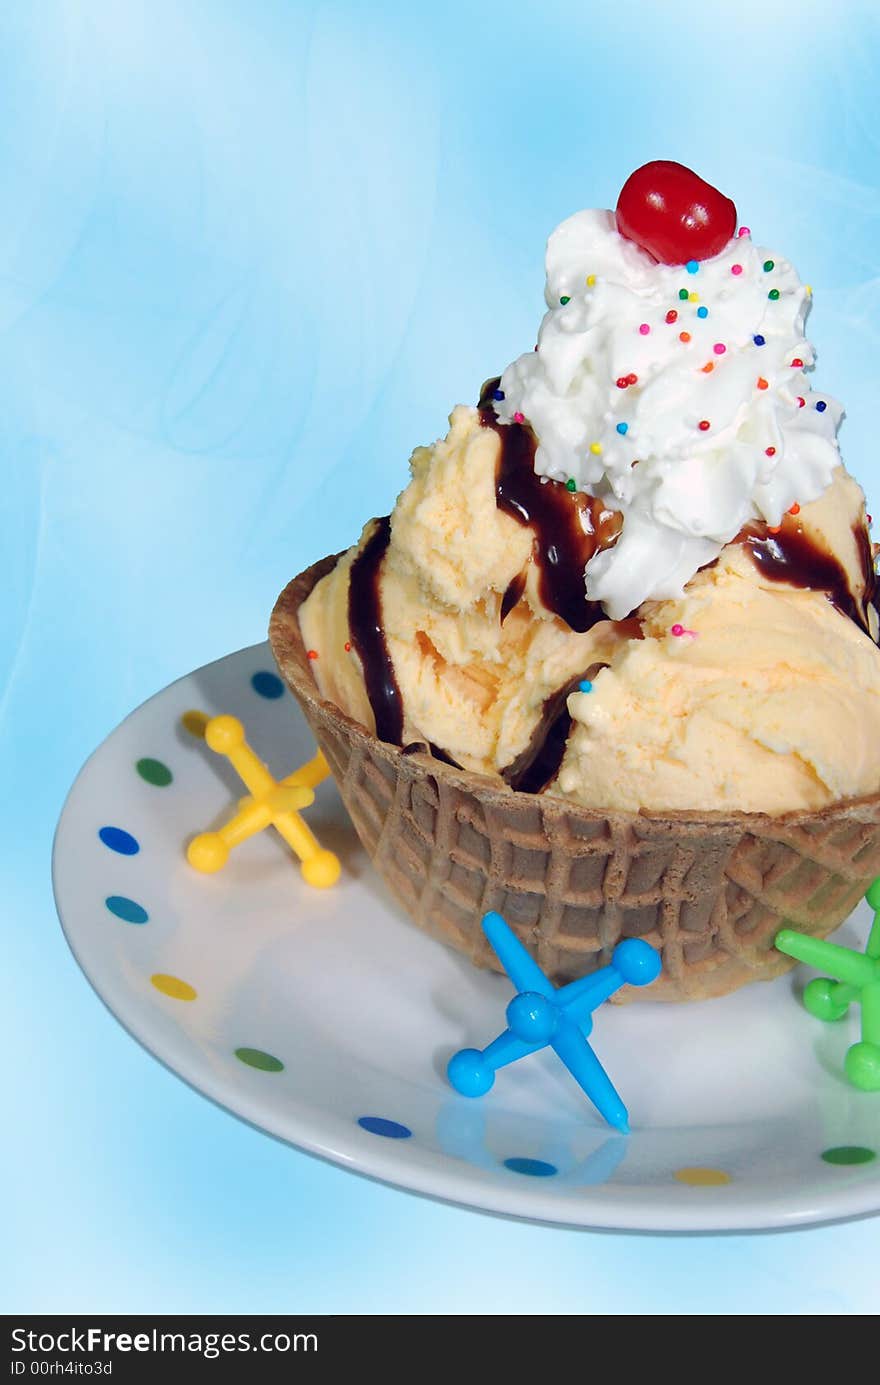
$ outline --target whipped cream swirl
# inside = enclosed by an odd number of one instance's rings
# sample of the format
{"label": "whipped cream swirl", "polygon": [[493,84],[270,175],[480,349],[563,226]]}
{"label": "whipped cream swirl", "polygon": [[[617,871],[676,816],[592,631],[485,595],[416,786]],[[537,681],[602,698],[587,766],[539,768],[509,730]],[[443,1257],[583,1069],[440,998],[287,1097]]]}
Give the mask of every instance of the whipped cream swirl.
{"label": "whipped cream swirl", "polygon": [[686,266],[662,265],[618,233],[611,211],[588,210],[566,219],[549,237],[546,259],[546,312],[536,348],[505,369],[495,407],[502,423],[522,415],[537,435],[536,473],[592,493],[624,514],[623,533],[615,546],[593,557],[584,571],[588,599],[601,602],[611,619],[622,619],[646,600],[679,596],[686,582],[752,519],[778,525],[789,506],[819,497],[840,461],[836,435],[843,409],[833,398],[810,390],[804,372],[814,364],[814,350],[803,334],[810,294],[789,262],[740,234],[715,258]]}

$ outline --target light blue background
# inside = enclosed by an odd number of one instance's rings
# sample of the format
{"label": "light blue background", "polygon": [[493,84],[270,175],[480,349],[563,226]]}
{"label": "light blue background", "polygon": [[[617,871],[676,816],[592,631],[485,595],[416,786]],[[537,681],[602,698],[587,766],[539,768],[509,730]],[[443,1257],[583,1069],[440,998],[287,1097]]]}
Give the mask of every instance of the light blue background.
{"label": "light blue background", "polygon": [[541,311],[543,239],[561,217],[583,206],[611,205],[627,172],[650,157],[678,157],[730,192],[758,240],[789,254],[816,290],[811,332],[821,351],[817,381],[847,404],[843,453],[880,506],[876,429],[880,294],[879,20],[871,4],[741,0],[728,5],[551,0],[503,5],[196,0],[34,0],[0,16],[0,562],[0,711],[5,1129],[0,1164],[11,1250],[0,1265],[0,1308],[10,1311],[185,1311],[853,1313],[876,1310],[877,1222],[766,1237],[684,1239],[583,1234],[509,1223],[418,1200],[327,1167],[257,1133],[196,1096],[138,1047],[100,1006],[69,955],[55,918],[49,880],[50,841],[64,795],[84,758],[133,706],[187,670],[262,637],[275,592],[310,559],[348,544],[367,516],[387,509],[404,481],[410,448],[440,435],[449,409],[531,343]]}

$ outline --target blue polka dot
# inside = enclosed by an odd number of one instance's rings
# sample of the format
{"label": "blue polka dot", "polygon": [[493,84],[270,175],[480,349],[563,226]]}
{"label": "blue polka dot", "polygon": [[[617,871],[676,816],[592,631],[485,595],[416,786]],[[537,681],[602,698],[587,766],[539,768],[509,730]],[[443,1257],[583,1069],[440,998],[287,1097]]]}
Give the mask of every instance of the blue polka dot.
{"label": "blue polka dot", "polygon": [[103,844],[116,853],[128,856],[136,855],[140,849],[139,843],[133,836],[123,829],[113,826],[104,826],[99,831],[98,835]]}
{"label": "blue polka dot", "polygon": [[616,431],[621,435],[625,435],[628,431],[628,424],[625,422],[621,422],[616,425]]}
{"label": "blue polka dot", "polygon": [[147,911],[140,905],[134,901],[126,897],[116,895],[108,897],[105,901],[106,908],[119,919],[132,924],[145,924],[149,918]]}
{"label": "blue polka dot", "polygon": [[704,306],[700,306],[697,310],[697,316],[702,319],[707,318],[709,314],[709,310]]}
{"label": "blue polka dot", "polygon": [[820,400],[816,403],[815,407],[818,412],[823,412],[827,409],[827,405],[825,401]]}
{"label": "blue polka dot", "polygon": [[252,687],[258,695],[271,700],[282,698],[284,691],[284,684],[278,676],[268,671],[258,671],[251,678]]}
{"label": "blue polka dot", "polygon": [[753,337],[754,344],[758,346],[763,346],[765,343],[765,338],[762,334],[758,334]]}
{"label": "blue polka dot", "polygon": [[686,269],[689,274],[696,274],[699,269],[699,263],[695,260],[689,260],[686,264]]}
{"label": "blue polka dot", "polygon": [[556,1166],[541,1160],[525,1157],[512,1157],[504,1160],[504,1166],[515,1173],[537,1177],[548,1177],[558,1173]]}
{"label": "blue polka dot", "polygon": [[358,1119],[358,1125],[370,1133],[393,1139],[403,1139],[410,1138],[412,1134],[411,1130],[403,1124],[379,1116],[363,1116]]}

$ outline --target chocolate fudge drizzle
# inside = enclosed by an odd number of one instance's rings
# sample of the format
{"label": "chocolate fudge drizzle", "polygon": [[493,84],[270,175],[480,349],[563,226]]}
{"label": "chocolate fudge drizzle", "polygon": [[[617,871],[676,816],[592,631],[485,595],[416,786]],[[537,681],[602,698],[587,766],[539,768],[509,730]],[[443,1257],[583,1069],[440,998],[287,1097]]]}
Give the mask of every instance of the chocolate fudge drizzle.
{"label": "chocolate fudge drizzle", "polygon": [[502,625],[509,614],[518,603],[523,594],[527,578],[527,574],[524,569],[511,580],[503,596],[500,609],[500,621]]}
{"label": "chocolate fudge drizzle", "polygon": [[567,697],[578,688],[581,681],[590,680],[602,669],[609,666],[604,663],[594,663],[589,669],[570,681],[544,701],[541,717],[526,747],[514,761],[500,773],[511,788],[528,793],[540,793],[558,774],[564,756],[572,720],[567,708]]}
{"label": "chocolate fudge drizzle", "polygon": [[778,532],[772,534],[764,524],[756,523],[745,526],[733,541],[743,544],[763,577],[802,589],[822,591],[840,612],[851,619],[872,638],[868,618],[868,605],[877,606],[878,581],[875,573],[870,540],[862,524],[853,525],[853,531],[863,571],[865,597],[860,603],[853,594],[846,570],[839,560],[812,537],[792,518],[786,516]]}
{"label": "chocolate fudge drizzle", "polygon": [[352,564],[349,583],[348,612],[351,641],[361,661],[367,694],[375,718],[377,739],[400,745],[403,726],[402,698],[389,652],[382,619],[379,577],[391,536],[390,515],[377,520],[372,534]]}
{"label": "chocolate fudge drizzle", "polygon": [[[540,478],[534,468],[537,440],[531,428],[525,423],[500,424],[491,401],[500,381],[496,377],[483,386],[478,407],[481,425],[497,432],[500,448],[496,474],[496,505],[533,533],[533,554],[539,570],[539,592],[544,605],[568,624],[571,629],[582,634],[607,617],[600,603],[587,600],[584,575],[586,565],[596,552],[614,545],[622,528],[622,516],[596,498],[580,492],[571,492],[562,483]],[[521,594],[512,582],[502,600],[502,622]]]}
{"label": "chocolate fudge drizzle", "polygon": [[876,612],[880,622],[880,578],[875,568],[874,554],[871,540],[867,527],[857,522],[853,527],[853,531],[857,547],[865,589],[865,607],[872,606]]}
{"label": "chocolate fudge drizzle", "polygon": [[448,765],[453,768],[461,770],[463,767],[441,748],[432,742],[422,741],[411,742],[403,747],[401,752],[404,756],[419,753],[428,753],[434,758]]}

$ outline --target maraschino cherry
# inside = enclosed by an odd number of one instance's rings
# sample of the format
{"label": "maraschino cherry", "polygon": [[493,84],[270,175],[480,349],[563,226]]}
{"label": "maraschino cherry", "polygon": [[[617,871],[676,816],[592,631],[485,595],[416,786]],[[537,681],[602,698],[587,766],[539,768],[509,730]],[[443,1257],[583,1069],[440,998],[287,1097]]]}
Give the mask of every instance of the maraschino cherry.
{"label": "maraschino cherry", "polygon": [[630,175],[619,194],[616,212],[617,228],[621,235],[638,245],[660,263],[676,265],[709,259],[723,250],[736,231],[737,213],[734,203],[688,168],[677,162],[658,160],[645,164]]}

